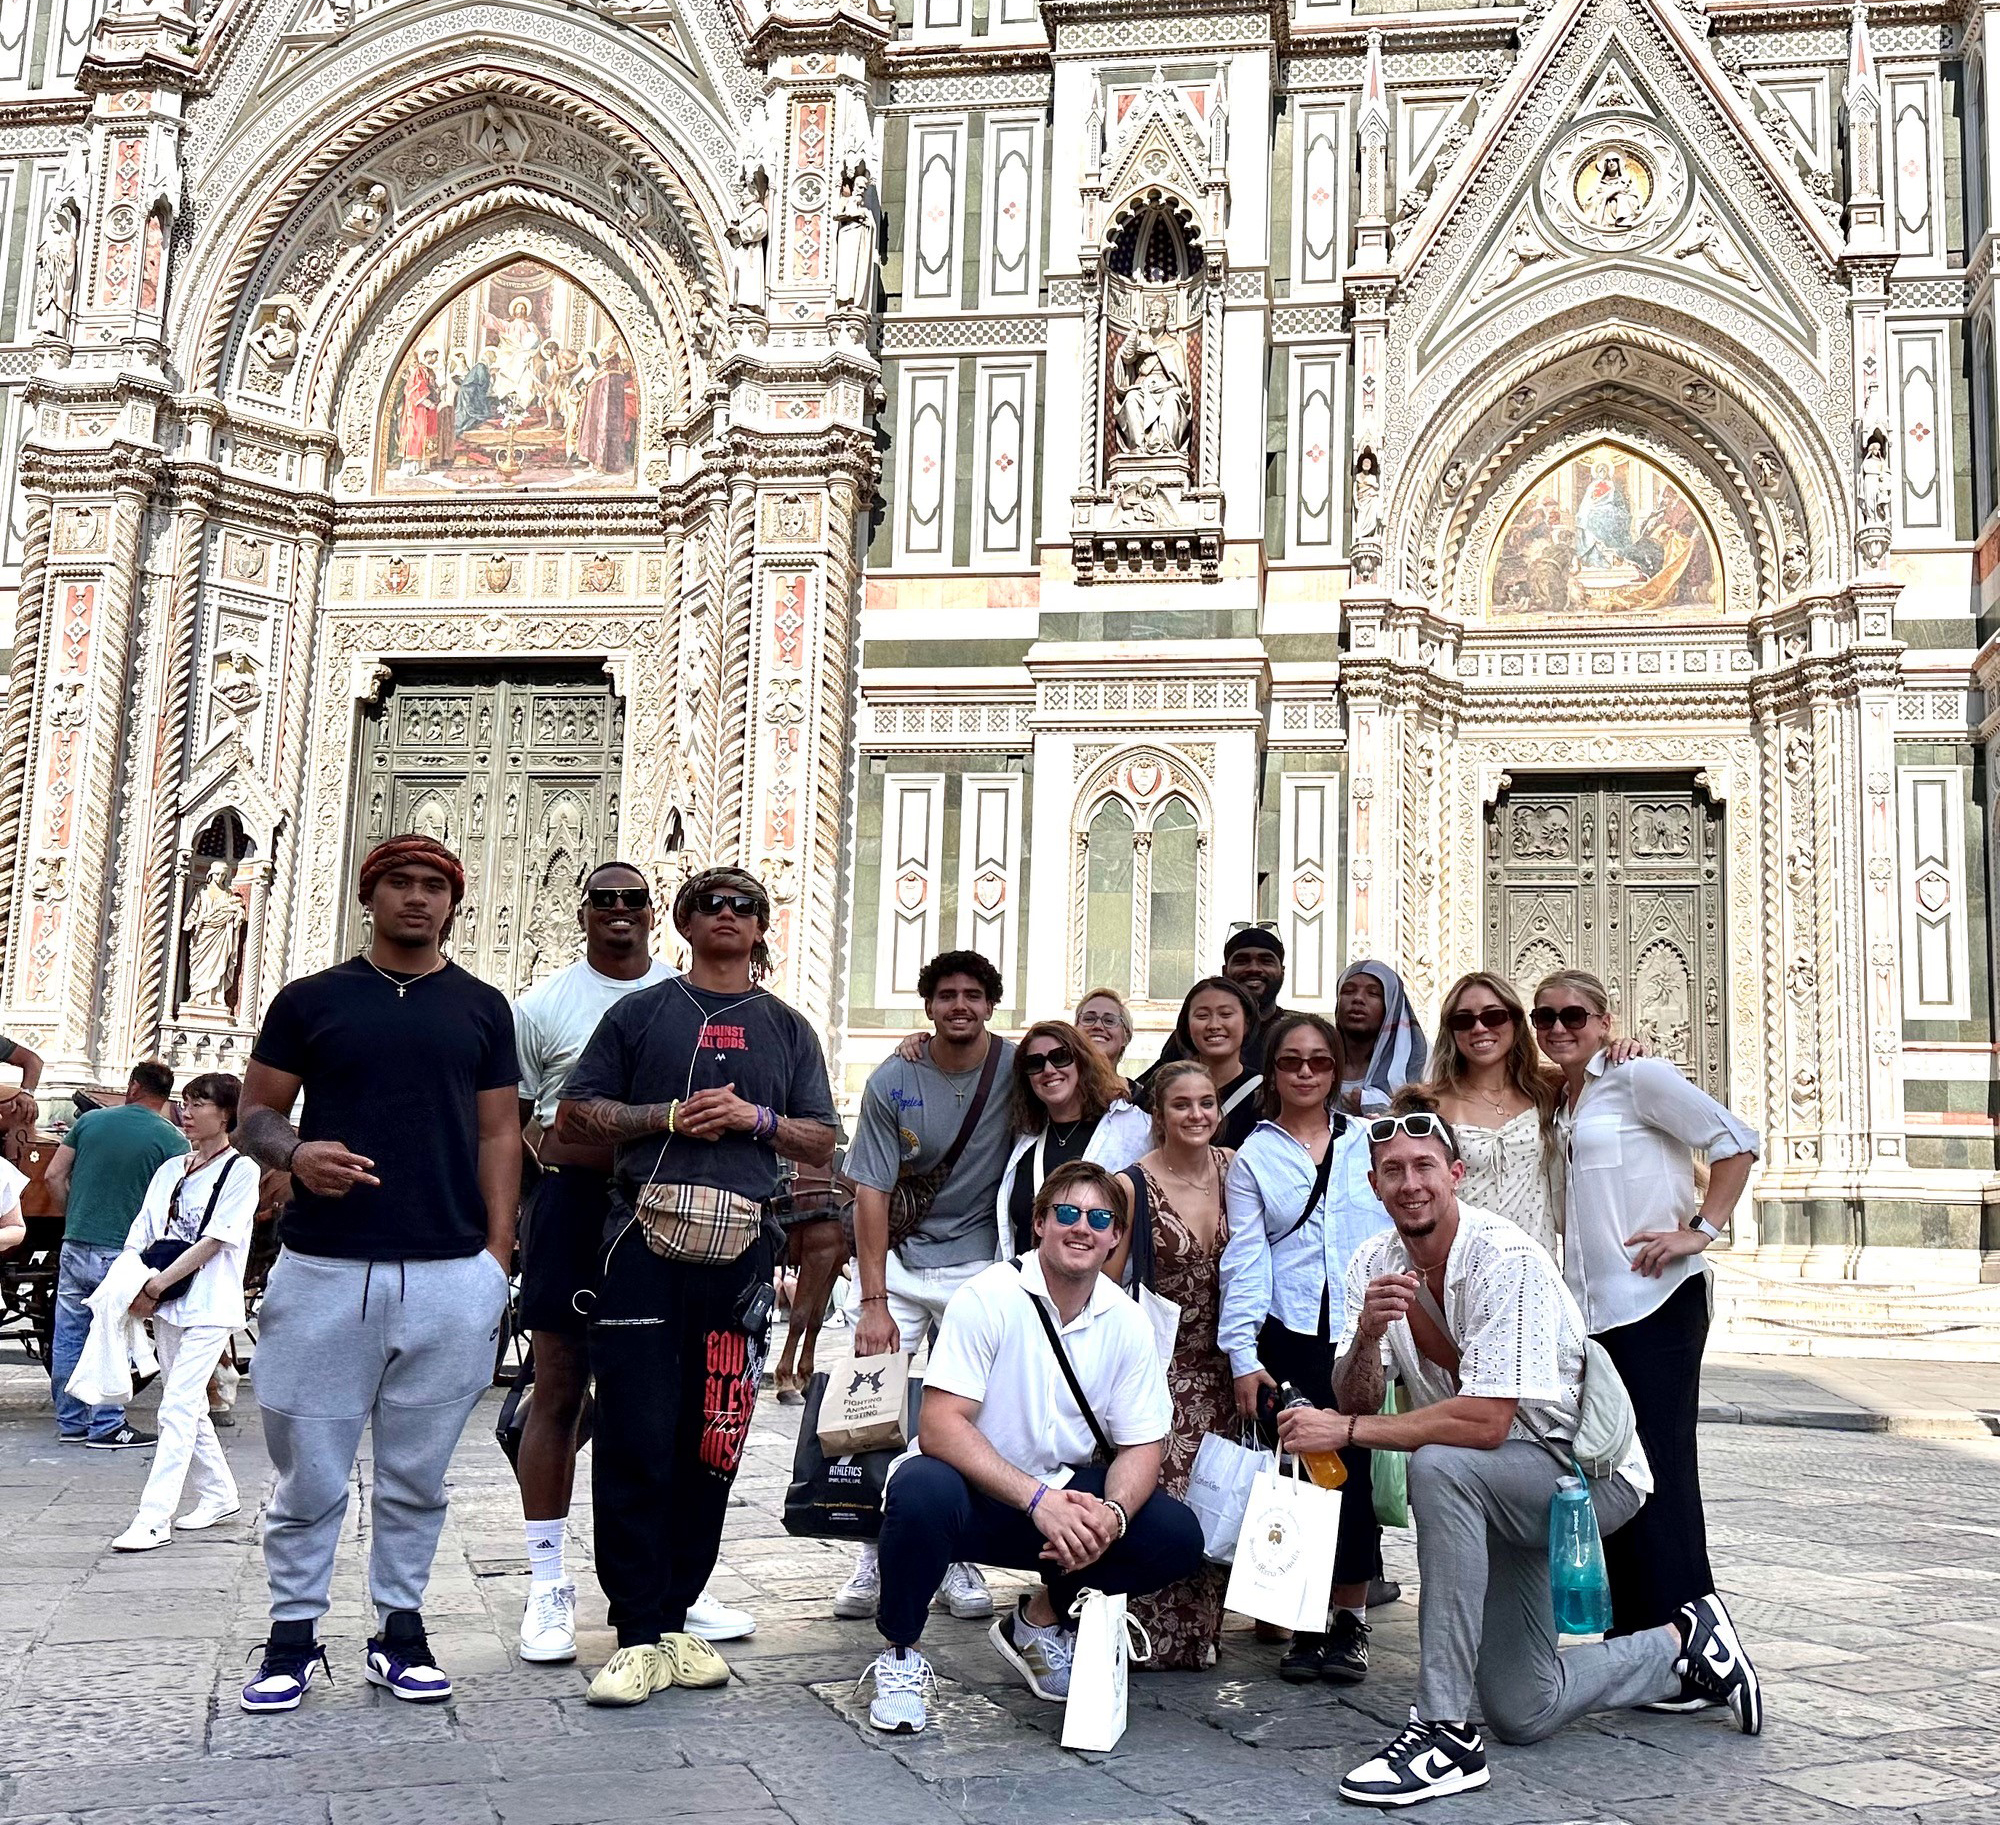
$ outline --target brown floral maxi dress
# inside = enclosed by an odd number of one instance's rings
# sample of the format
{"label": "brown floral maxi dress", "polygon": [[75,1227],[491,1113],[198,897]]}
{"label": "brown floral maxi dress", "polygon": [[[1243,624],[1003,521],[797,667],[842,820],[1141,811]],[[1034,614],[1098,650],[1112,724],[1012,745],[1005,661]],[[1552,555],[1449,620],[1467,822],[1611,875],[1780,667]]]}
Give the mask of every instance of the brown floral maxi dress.
{"label": "brown floral maxi dress", "polygon": [[[1174,1210],[1160,1180],[1150,1170],[1145,1176],[1154,1234],[1156,1292],[1182,1307],[1176,1344],[1167,1372],[1174,1413],[1165,1448],[1160,1487],[1177,1498],[1186,1495],[1201,1439],[1212,1431],[1235,1437],[1234,1391],[1227,1358],[1217,1347],[1220,1257],[1228,1236],[1226,1215],[1220,1215],[1214,1245],[1205,1246]],[[1133,1597],[1129,1609],[1150,1634],[1153,1653],[1146,1667],[1178,1670],[1204,1669],[1214,1663],[1221,1627],[1228,1568],[1206,1564],[1196,1574],[1148,1596]],[[1220,1183],[1230,1157],[1226,1151],[1211,1148]]]}

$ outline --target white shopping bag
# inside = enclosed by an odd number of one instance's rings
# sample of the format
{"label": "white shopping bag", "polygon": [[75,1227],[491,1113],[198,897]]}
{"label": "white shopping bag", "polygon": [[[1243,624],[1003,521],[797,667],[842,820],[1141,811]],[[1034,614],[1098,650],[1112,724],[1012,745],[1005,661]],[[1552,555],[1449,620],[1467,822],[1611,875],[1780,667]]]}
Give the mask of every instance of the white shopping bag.
{"label": "white shopping bag", "polygon": [[910,1357],[900,1352],[859,1359],[846,1355],[831,1365],[816,1430],[823,1451],[832,1458],[884,1450],[901,1450],[907,1443],[905,1416]]}
{"label": "white shopping bag", "polygon": [[1256,1475],[1269,1460],[1263,1451],[1217,1434],[1207,1434],[1201,1440],[1184,1500],[1202,1525],[1205,1558],[1216,1564],[1231,1563]]}
{"label": "white shopping bag", "polygon": [[1150,1659],[1152,1645],[1144,1627],[1128,1614],[1126,1596],[1087,1589],[1081,1592],[1069,1612],[1077,1624],[1061,1741],[1063,1748],[1108,1752],[1117,1745],[1127,1727],[1128,1659]]}
{"label": "white shopping bag", "polygon": [[1142,1285],[1137,1289],[1136,1302],[1152,1328],[1157,1352],[1163,1367],[1170,1366],[1176,1345],[1182,1310],[1180,1305],[1157,1294],[1150,1288]]}
{"label": "white shopping bag", "polygon": [[1257,1473],[1245,1511],[1225,1597],[1225,1608],[1280,1627],[1314,1633],[1325,1631],[1339,1524],[1341,1491],[1322,1489],[1308,1480],[1294,1459],[1296,1474],[1286,1476],[1274,1454]]}

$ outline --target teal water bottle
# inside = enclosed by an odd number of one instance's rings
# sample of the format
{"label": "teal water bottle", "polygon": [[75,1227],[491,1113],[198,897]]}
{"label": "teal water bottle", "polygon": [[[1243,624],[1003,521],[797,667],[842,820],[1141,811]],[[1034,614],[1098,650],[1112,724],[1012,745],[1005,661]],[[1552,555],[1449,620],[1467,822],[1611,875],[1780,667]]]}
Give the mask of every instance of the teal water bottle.
{"label": "teal water bottle", "polygon": [[1555,1627],[1559,1633],[1575,1636],[1602,1635],[1612,1624],[1612,1606],[1601,1540],[1587,1485],[1579,1475],[1563,1477],[1551,1502],[1549,1530],[1549,1568]]}

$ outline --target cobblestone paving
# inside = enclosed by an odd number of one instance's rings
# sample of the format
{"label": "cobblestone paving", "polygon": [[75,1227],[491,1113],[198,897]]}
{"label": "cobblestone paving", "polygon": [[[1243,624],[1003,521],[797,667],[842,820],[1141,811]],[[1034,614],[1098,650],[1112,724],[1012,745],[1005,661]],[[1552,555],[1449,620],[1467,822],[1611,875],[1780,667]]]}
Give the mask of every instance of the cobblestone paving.
{"label": "cobblestone paving", "polygon": [[[1007,1681],[979,1626],[936,1616],[927,1643],[944,1683],[932,1730],[919,1738],[876,1738],[862,1722],[851,1684],[875,1649],[870,1626],[830,1620],[827,1598],[847,1565],[843,1549],[784,1537],[777,1520],[798,1410],[761,1406],[714,1588],[759,1614],[757,1637],[726,1650],[739,1678],[718,1693],[666,1692],[636,1712],[590,1710],[585,1677],[611,1650],[584,1548],[574,1553],[586,1602],[577,1668],[523,1667],[510,1652],[523,1595],[518,1505],[483,1407],[455,1462],[453,1510],[427,1606],[433,1642],[458,1687],[447,1707],[411,1708],[361,1681],[363,1513],[352,1507],[327,1634],[338,1681],[290,1717],[247,1717],[234,1704],[246,1657],[263,1634],[263,1587],[253,1528],[241,1524],[137,1558],[110,1554],[105,1543],[129,1521],[147,1458],[57,1447],[45,1413],[0,1412],[0,1818],[78,1825],[563,1825],[664,1815],[748,1825],[1006,1825],[1042,1821],[1246,1825],[1362,1816],[1334,1798],[1337,1778],[1399,1726],[1414,1685],[1417,1615],[1409,1535],[1391,1534],[1390,1555],[1412,1598],[1376,1616],[1373,1678],[1353,1693],[1288,1688],[1274,1677],[1275,1649],[1233,1630],[1212,1673],[1136,1675],[1129,1734],[1113,1756],[1078,1756],[1059,1749],[1060,1714]],[[1532,1749],[1494,1748],[1490,1789],[1421,1809],[1426,1824],[1794,1825],[1861,1818],[1958,1825],[2000,1820],[2000,1444],[1723,1426],[1704,1430],[1713,1548],[1725,1592],[1767,1679],[1769,1722],[1761,1740],[1741,1739],[1720,1718],[1607,1714]],[[249,1387],[227,1440],[247,1495],[268,1478]]]}

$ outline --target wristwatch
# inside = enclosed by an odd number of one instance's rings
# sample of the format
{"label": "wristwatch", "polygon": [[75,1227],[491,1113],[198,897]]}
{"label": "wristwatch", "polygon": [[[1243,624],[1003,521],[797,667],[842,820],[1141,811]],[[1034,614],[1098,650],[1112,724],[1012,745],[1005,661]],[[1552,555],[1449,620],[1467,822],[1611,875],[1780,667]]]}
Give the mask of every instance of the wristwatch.
{"label": "wristwatch", "polygon": [[1690,1225],[1701,1232],[1712,1241],[1719,1241],[1722,1237],[1722,1231],[1697,1212]]}

